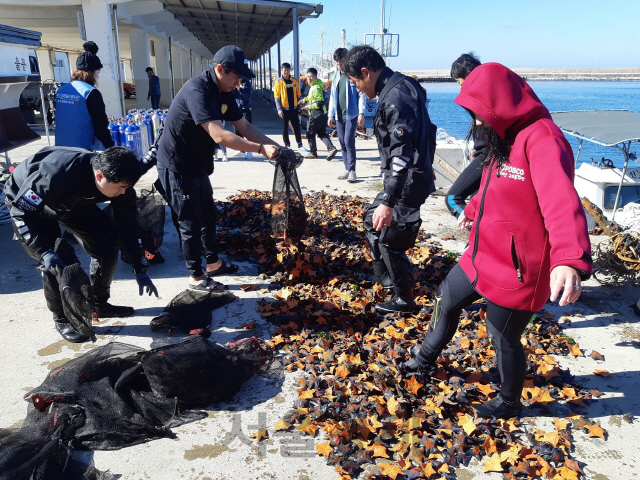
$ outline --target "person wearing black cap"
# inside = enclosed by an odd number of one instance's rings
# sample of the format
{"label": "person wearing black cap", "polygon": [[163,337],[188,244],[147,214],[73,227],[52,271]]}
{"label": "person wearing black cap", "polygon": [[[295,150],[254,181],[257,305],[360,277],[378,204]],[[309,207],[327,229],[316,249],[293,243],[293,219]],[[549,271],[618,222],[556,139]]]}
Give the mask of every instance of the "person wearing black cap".
{"label": "person wearing black cap", "polygon": [[98,81],[100,70],[104,67],[97,55],[98,47],[93,41],[88,41],[83,44],[84,52],[79,55],[76,62],[76,70],[73,74],[71,82],[62,86],[56,93],[56,115],[55,146],[77,147],[89,150],[102,150],[114,146],[108,128],[109,124],[103,99],[101,94],[95,87]]}
{"label": "person wearing black cap", "polygon": [[[235,273],[239,266],[222,261],[218,255],[216,243],[216,209],[213,198],[213,190],[208,176],[213,173],[214,152],[218,145],[240,151],[260,153],[271,159],[277,157],[279,147],[244,118],[234,98],[233,90],[239,86],[240,81],[255,78],[244,52],[235,45],[222,47],[215,55],[212,68],[185,83],[172,102],[164,124],[163,134],[160,138],[157,157],[157,165],[159,180],[166,193],[166,200],[177,216],[182,250],[190,274],[189,289],[207,291],[225,288],[210,277]],[[244,138],[224,129],[222,124],[223,120],[229,121]],[[203,254],[206,261],[206,267],[203,272],[202,261]]]}

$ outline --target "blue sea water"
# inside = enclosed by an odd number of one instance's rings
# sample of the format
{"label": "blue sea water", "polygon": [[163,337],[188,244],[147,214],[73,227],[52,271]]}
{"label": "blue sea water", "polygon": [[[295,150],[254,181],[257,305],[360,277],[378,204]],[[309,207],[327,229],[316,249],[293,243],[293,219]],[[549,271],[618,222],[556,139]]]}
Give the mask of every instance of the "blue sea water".
{"label": "blue sea water", "polygon": [[[549,111],[620,109],[630,110],[640,113],[640,82],[606,81],[533,81],[528,83]],[[449,134],[461,139],[465,137],[470,123],[470,117],[463,108],[454,103],[454,99],[459,92],[459,86],[455,83],[422,83],[427,92],[429,113],[433,123],[442,128]],[[609,147],[604,147],[584,141],[578,163],[589,162],[592,157],[597,162],[603,157],[611,159],[616,166],[623,166],[624,156],[619,150]],[[576,155],[580,143],[573,137],[567,136]],[[631,149],[640,159],[640,143],[633,143]],[[630,166],[636,166],[631,161]]]}

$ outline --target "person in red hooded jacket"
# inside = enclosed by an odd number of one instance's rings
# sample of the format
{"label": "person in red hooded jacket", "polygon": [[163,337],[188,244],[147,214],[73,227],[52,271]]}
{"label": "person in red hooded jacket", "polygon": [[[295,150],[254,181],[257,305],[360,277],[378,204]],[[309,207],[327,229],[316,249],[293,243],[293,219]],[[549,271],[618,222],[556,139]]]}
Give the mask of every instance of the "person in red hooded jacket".
{"label": "person in red hooded jacket", "polygon": [[582,281],[592,274],[591,249],[583,207],[573,185],[574,163],[571,147],[543,104],[525,81],[511,70],[497,63],[487,63],[478,67],[467,77],[455,102],[469,111],[473,118],[473,136],[482,129],[487,138],[488,148],[479,191],[465,208],[458,221],[461,227],[470,229],[469,247],[438,289],[428,333],[417,355],[399,367],[404,374],[420,373],[428,376],[435,372],[435,361],[456,332],[461,309],[482,297],[487,300],[487,329],[493,345],[502,384],[500,394],[486,403],[474,407],[478,416],[508,418],[520,415],[522,408],[520,399],[525,379],[526,359],[520,338],[534,313],[542,308],[549,297],[553,302],[564,288],[559,304],[563,306],[579,299]]}

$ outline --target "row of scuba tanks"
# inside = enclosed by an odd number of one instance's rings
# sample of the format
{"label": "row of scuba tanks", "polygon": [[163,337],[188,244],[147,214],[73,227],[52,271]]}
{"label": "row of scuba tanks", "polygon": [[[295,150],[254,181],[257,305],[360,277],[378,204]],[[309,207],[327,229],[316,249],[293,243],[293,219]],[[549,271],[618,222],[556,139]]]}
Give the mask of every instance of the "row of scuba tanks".
{"label": "row of scuba tanks", "polygon": [[128,112],[125,118],[115,119],[110,117],[109,124],[109,129],[111,137],[115,145],[125,147],[130,150],[141,160],[155,141],[166,117],[168,110],[156,109],[141,110],[133,109]]}

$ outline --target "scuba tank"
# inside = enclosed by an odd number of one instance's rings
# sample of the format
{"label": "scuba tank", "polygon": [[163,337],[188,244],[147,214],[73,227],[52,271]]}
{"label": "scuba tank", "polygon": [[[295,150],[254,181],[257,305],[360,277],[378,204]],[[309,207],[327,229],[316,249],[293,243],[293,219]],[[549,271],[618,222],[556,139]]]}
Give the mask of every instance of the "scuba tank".
{"label": "scuba tank", "polygon": [[153,144],[155,137],[155,131],[153,127],[151,116],[149,111],[145,111],[143,117],[143,121],[145,124],[147,128],[148,139],[148,143],[149,147]]}
{"label": "scuba tank", "polygon": [[143,119],[141,119],[135,123],[140,128],[141,134],[141,150],[143,155],[148,151],[150,144],[149,145],[148,129],[146,124]]}
{"label": "scuba tank", "polygon": [[108,127],[112,141],[113,141],[115,146],[121,146],[120,141],[119,125],[116,122],[113,118],[111,118]]}
{"label": "scuba tank", "polygon": [[154,141],[156,140],[161,123],[160,121],[159,110],[154,110],[151,116],[152,125],[153,129],[153,135]]}
{"label": "scuba tank", "polygon": [[126,147],[126,128],[128,125],[126,120],[124,119],[120,119],[118,127],[119,129],[119,145],[123,147]]}
{"label": "scuba tank", "polygon": [[143,155],[142,149],[141,134],[141,128],[132,122],[126,127],[126,148],[133,152],[140,161]]}

